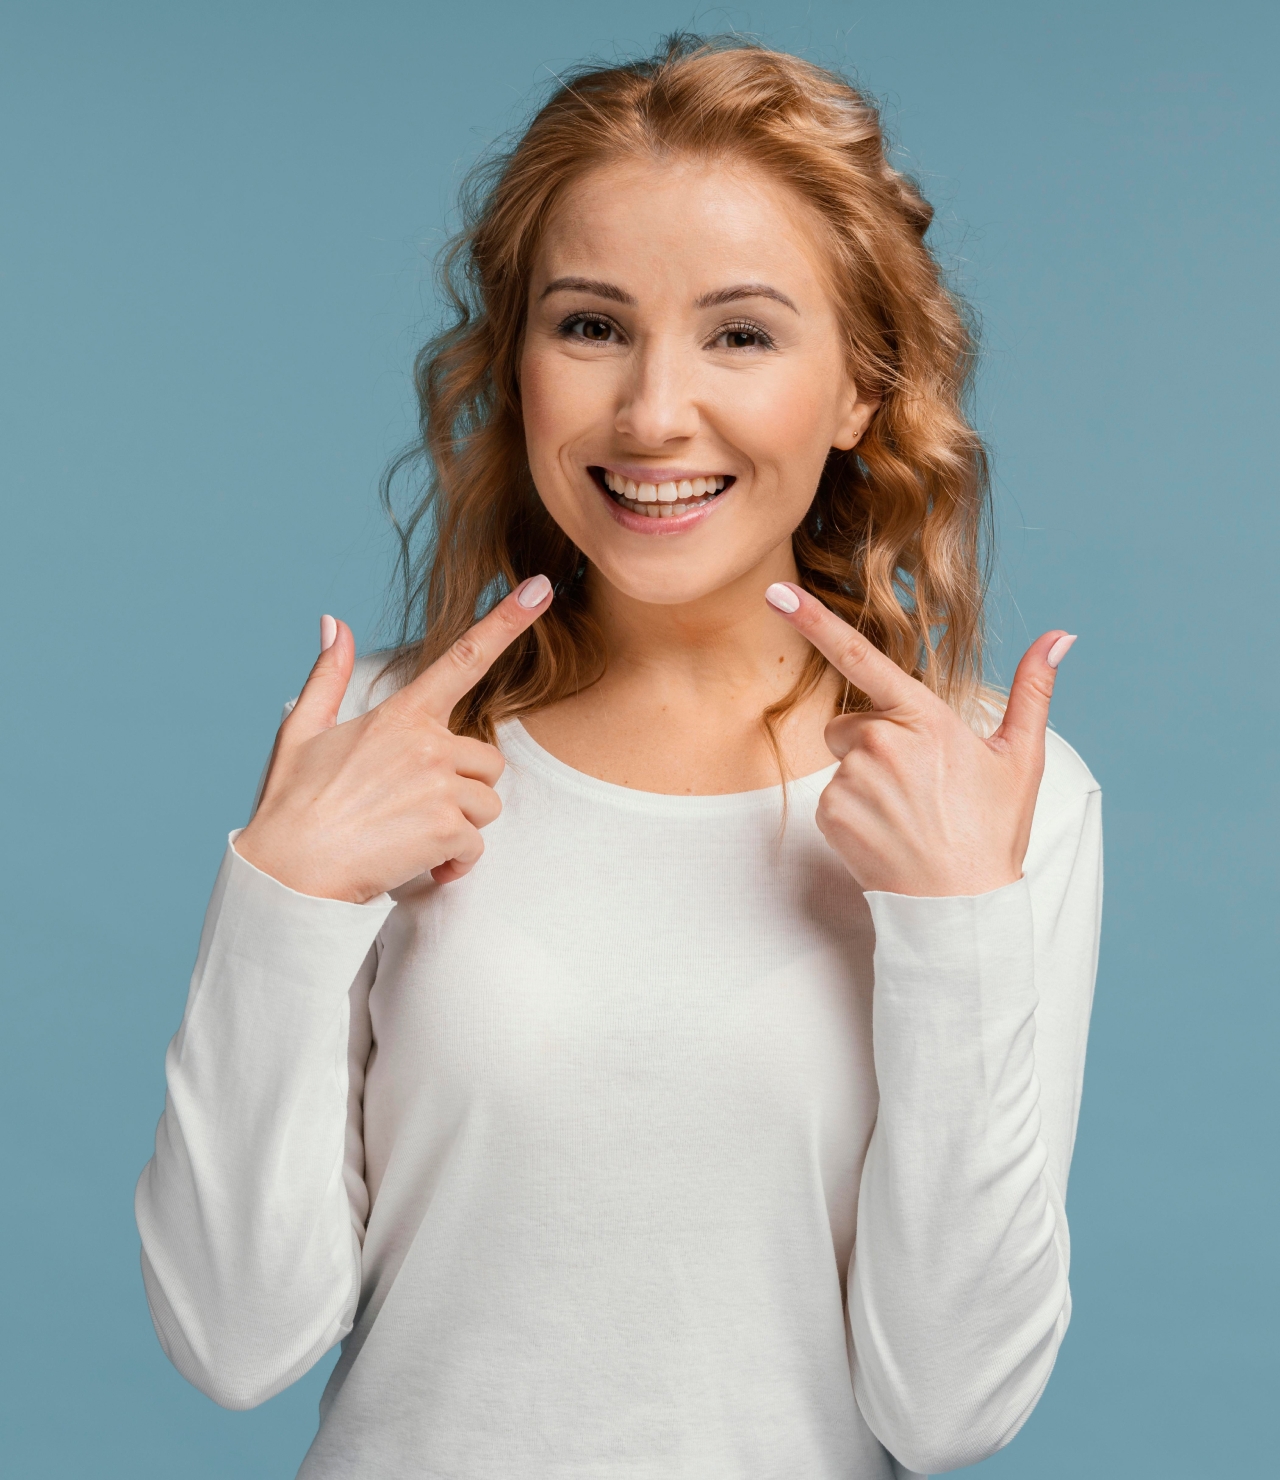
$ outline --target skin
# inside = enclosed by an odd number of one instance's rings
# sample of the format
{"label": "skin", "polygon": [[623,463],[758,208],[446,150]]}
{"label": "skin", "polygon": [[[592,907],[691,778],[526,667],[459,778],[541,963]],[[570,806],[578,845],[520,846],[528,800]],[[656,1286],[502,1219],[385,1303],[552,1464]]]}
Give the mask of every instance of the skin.
{"label": "skin", "polygon": [[[760,598],[770,581],[798,579],[790,538],[807,511],[830,448],[855,446],[875,411],[850,380],[822,254],[803,202],[764,175],[695,161],[636,162],[591,173],[566,195],[544,234],[532,281],[519,381],[531,471],[550,514],[588,557],[589,597],[607,635],[611,663],[600,683],[528,719],[528,729],[548,750],[588,774],[644,790],[705,795],[776,784],[777,764],[760,732],[759,714],[790,690],[808,655],[808,642],[776,621]],[[673,536],[646,519],[643,533],[622,526],[586,469],[601,465],[632,470],[672,468],[733,475],[736,481],[695,528]],[[820,733],[835,701],[835,678],[791,716],[781,740],[791,774],[806,774],[831,763]],[[740,285],[766,286],[795,305],[757,294],[699,308],[700,299]],[[610,285],[634,301],[623,304],[598,292],[553,286],[576,279]],[[607,343],[585,338],[590,323],[607,329]],[[581,327],[565,326],[573,314],[594,314]]]}
{"label": "skin", "polygon": [[[790,537],[808,509],[829,449],[854,447],[877,409],[848,372],[817,221],[790,187],[744,165],[666,159],[615,164],[580,179],[548,221],[532,275],[519,375],[530,469],[549,513],[588,558],[588,599],[607,636],[610,664],[598,684],[523,720],[535,740],[570,766],[613,783],[672,795],[735,792],[776,784],[776,763],[760,726],[761,711],[789,690],[814,645],[833,665],[822,685],[787,718],[779,738],[790,774],[803,775],[840,762],[817,810],[821,832],[862,888],[928,896],[980,894],[1020,878],[1041,774],[1050,695],[1067,634],[1047,632],[1023,656],[1000,729],[981,739],[941,701],[800,588]],[[350,630],[340,622],[281,732],[261,806],[235,846],[251,862],[300,892],[361,902],[427,872],[445,884],[471,869],[483,850],[482,828],[499,814],[497,749],[448,732],[447,715],[506,645],[549,606],[549,594],[526,609],[514,592],[425,674],[366,715],[338,726],[335,719],[356,655]],[[608,496],[591,470],[606,468],[636,479],[719,474],[735,481],[703,511],[670,521],[629,515]],[[830,718],[843,674],[875,704],[873,713]]]}

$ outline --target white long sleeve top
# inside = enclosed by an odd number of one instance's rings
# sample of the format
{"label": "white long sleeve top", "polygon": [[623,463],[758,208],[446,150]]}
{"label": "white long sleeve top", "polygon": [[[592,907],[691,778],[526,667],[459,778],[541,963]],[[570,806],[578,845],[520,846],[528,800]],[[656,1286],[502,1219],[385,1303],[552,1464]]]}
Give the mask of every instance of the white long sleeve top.
{"label": "white long sleeve top", "polygon": [[[161,1344],[184,1376],[225,1407],[248,1408],[279,1392],[342,1340],[304,1480],[862,1480],[945,1471],[981,1460],[1016,1434],[1044,1388],[1070,1315],[1065,1187],[1078,1110],[1101,911],[1100,795],[1084,763],[1052,732],[1023,880],[976,898],[920,898],[861,892],[816,828],[813,809],[834,768],[792,783],[784,830],[780,788],[717,796],[661,796],[608,784],[567,768],[512,721],[501,728],[503,809],[476,869],[445,887],[426,879],[361,905],[298,895],[228,849],[209,906],[183,1022],[167,1053],[167,1102],[136,1202],[146,1292]],[[343,717],[371,703],[371,666],[362,661]]]}

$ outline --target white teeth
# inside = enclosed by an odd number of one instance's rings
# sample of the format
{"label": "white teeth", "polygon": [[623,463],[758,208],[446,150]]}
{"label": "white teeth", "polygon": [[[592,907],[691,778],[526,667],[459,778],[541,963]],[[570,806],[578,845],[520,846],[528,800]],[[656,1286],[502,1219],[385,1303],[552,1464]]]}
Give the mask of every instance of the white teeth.
{"label": "white teeth", "polygon": [[602,473],[602,479],[607,489],[615,495],[622,504],[633,512],[653,517],[672,517],[701,507],[725,487],[726,479],[721,476],[668,481],[660,484],[639,483],[606,469]]}
{"label": "white teeth", "polygon": [[658,517],[673,517],[702,507],[711,501],[709,497],[683,502],[678,509],[673,503],[654,502],[647,504],[641,504],[623,497],[619,500],[630,512]]}
{"label": "white teeth", "polygon": [[639,483],[606,469],[603,473],[603,480],[607,489],[621,496],[644,502],[674,502],[708,495],[723,490],[726,483],[725,476],[700,477],[691,479],[673,480],[660,483]]}

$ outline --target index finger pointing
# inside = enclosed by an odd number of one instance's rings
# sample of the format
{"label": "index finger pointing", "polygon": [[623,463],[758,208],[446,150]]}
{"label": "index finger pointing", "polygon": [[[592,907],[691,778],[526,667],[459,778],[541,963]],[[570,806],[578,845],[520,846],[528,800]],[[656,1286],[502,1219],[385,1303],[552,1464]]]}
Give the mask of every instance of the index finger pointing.
{"label": "index finger pointing", "polygon": [[766,600],[815,646],[839,672],[867,696],[877,711],[888,712],[916,701],[923,686],[900,668],[862,634],[797,585],[788,582],[770,584],[765,593]]}
{"label": "index finger pointing", "polygon": [[445,725],[455,706],[481,679],[504,650],[548,609],[554,590],[546,575],[537,575],[525,581],[453,643],[451,647],[400,693],[420,706]]}

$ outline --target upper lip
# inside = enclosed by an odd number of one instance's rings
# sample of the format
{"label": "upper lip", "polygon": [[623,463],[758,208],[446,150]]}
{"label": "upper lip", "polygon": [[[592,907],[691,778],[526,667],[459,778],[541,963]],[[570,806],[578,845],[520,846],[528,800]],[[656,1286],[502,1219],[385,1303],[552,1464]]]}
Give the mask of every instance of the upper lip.
{"label": "upper lip", "polygon": [[658,484],[672,482],[690,481],[696,478],[728,478],[732,475],[722,470],[707,470],[676,467],[659,467],[622,463],[618,464],[600,464],[604,471],[640,483]]}

